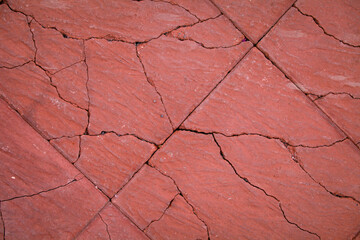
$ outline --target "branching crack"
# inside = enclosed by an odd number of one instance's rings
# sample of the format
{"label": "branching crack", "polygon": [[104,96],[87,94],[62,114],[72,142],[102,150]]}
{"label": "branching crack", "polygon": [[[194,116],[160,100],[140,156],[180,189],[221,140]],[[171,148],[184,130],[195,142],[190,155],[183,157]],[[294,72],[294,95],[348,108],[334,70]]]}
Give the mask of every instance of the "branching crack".
{"label": "branching crack", "polygon": [[105,225],[109,240],[111,240],[111,236],[108,228],[108,224],[105,222],[100,213],[99,214],[98,213],[99,217],[101,220]]}
{"label": "branching crack", "polygon": [[312,95],[316,97],[313,101],[314,101],[327,97],[329,95],[347,95],[353,99],[358,99],[359,101],[360,97],[356,97],[351,94],[347,92],[329,92],[327,93],[322,95],[318,95],[313,93],[306,93],[306,95]]}
{"label": "branching crack", "polygon": [[13,69],[21,67],[32,62],[33,62],[33,60],[29,60],[29,61],[23,63],[19,65],[9,67],[5,66],[0,66],[0,70],[1,68],[8,69]]}
{"label": "branching crack", "polygon": [[313,235],[316,235],[320,240],[320,236],[319,235],[308,230],[304,229],[295,223],[289,221],[285,214],[285,213],[282,208],[280,200],[278,199],[274,196],[269,194],[263,189],[258,186],[257,186],[250,182],[247,178],[243,177],[238,173],[236,169],[233,165],[225,156],[223,151],[214,134],[212,134],[213,139],[217,146],[218,146],[220,153],[220,154],[224,161],[226,161],[231,167],[237,176],[247,183],[248,184],[257,189],[261,191],[267,196],[272,198],[278,202],[280,210],[281,210],[282,214],[287,222],[290,224],[294,225],[299,229],[303,231],[307,232]]}
{"label": "branching crack", "polygon": [[353,45],[342,40],[331,34],[327,32],[323,26],[321,26],[320,22],[313,16],[309,14],[307,14],[300,10],[300,8],[295,5],[292,6],[301,14],[308,17],[312,18],[313,20],[319,28],[321,28],[325,35],[329,36],[338,41],[341,42],[341,43],[351,47],[355,47],[359,48],[360,46],[360,45]]}

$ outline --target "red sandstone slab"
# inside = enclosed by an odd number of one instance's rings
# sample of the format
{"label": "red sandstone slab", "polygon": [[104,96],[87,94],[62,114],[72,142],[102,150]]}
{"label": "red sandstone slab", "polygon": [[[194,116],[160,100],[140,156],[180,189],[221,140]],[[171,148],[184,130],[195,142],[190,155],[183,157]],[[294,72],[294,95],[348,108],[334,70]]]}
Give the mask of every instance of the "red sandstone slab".
{"label": "red sandstone slab", "polygon": [[178,193],[177,189],[172,180],[145,164],[140,171],[135,176],[112,200],[113,203],[119,207],[121,211],[131,219],[140,229],[144,229],[153,221],[160,218],[168,206],[171,201]]}
{"label": "red sandstone slab", "polygon": [[333,38],[324,34],[321,28],[314,22],[312,18],[303,15],[294,8],[288,12],[260,43],[259,47],[268,54],[271,59],[292,78],[304,92],[319,95],[324,95],[330,92],[346,92],[351,94],[356,97],[360,97],[360,70],[359,66],[360,56],[360,48],[356,48],[345,45]]}
{"label": "red sandstone slab", "polygon": [[350,44],[360,46],[360,29],[358,25],[360,21],[360,2],[356,0],[319,0],[315,1],[307,0],[300,0],[296,2],[296,6],[305,14],[313,16],[325,30],[329,34],[333,35],[339,39]]}
{"label": "red sandstone slab", "polygon": [[163,33],[173,29],[179,26],[196,23],[197,19],[182,8],[162,2],[156,2],[147,0],[143,1],[130,1],[132,0],[118,1],[115,0],[102,2],[92,1],[76,1],[62,0],[54,2],[35,0],[15,0],[9,2],[10,6],[18,11],[22,11],[29,15],[33,16],[42,24],[47,27],[55,27],[59,30],[64,32],[70,36],[79,38],[102,37],[109,37],[134,42],[142,42],[158,36]]}
{"label": "red sandstone slab", "polygon": [[350,96],[346,94],[335,95],[331,94],[317,100],[316,99],[316,104],[341,128],[356,142],[360,142],[360,99],[355,99]]}
{"label": "red sandstone slab", "polygon": [[350,196],[360,201],[360,150],[349,140],[345,140],[345,141],[337,143],[329,147],[310,148],[300,147],[293,148],[296,158],[303,167],[316,181],[320,183],[333,193],[340,195]]}
{"label": "red sandstone slab", "polygon": [[35,52],[35,48],[29,26],[28,27],[26,16],[19,13],[12,12],[4,3],[0,7],[0,43],[1,41],[0,50],[0,67],[12,67],[23,64],[28,61],[33,60]]}
{"label": "red sandstone slab", "polygon": [[140,169],[143,164],[149,159],[151,155],[156,149],[154,145],[140,140],[133,136],[123,136],[119,137],[112,133],[98,136],[81,136],[81,153],[79,159],[76,163],[75,166],[100,188],[106,194],[111,197],[122,187],[126,184],[135,172]]}
{"label": "red sandstone slab", "polygon": [[215,17],[220,14],[220,11],[208,0],[199,0],[195,1],[191,0],[160,0],[158,1],[168,2],[172,4],[175,4],[182,7],[187,10],[201,20],[203,20]]}
{"label": "red sandstone slab", "polygon": [[84,109],[88,109],[89,101],[86,84],[87,84],[87,70],[86,66],[84,62],[80,62],[62,70],[51,76],[53,84],[56,86],[61,96],[68,101],[69,101]]}
{"label": "red sandstone slab", "polygon": [[111,42],[104,40],[91,40],[86,43],[86,51],[87,63],[89,67],[89,79],[88,84],[90,100],[90,115],[89,134],[99,134],[103,131],[114,131],[120,134],[131,133],[150,141],[160,144],[172,131],[172,127],[167,117],[159,96],[154,88],[147,80],[139,59],[137,58],[135,46],[130,44],[119,42]]}
{"label": "red sandstone slab", "polygon": [[[285,214],[290,222],[294,222],[302,228],[317,234],[323,239],[352,239],[355,233],[360,227],[360,207],[358,203],[351,199],[339,198],[332,195],[314,181],[307,174],[292,158],[291,154],[279,140],[269,139],[258,136],[253,136],[227,137],[220,135],[215,135],[217,139],[226,159],[230,161],[240,175],[256,186],[265,190],[268,194],[276,197],[280,202]],[[356,185],[357,179],[353,179]]]}
{"label": "red sandstone slab", "polygon": [[344,138],[344,136],[332,126],[311,101],[300,91],[269,61],[257,49],[253,49],[226,78],[219,86],[193,113],[184,124],[184,128],[197,130],[205,132],[218,132],[230,135],[245,133],[254,133],[281,138],[295,145],[301,144],[309,146],[314,146],[326,144],[330,144],[336,141]]}
{"label": "red sandstone slab", "polygon": [[202,43],[205,47],[209,48],[220,47],[230,47],[241,43],[244,39],[244,37],[225,16],[222,15],[217,18],[208,20],[197,24],[193,26],[189,27],[180,28],[168,34],[179,39],[184,40],[193,40],[197,42]]}
{"label": "red sandstone slab", "polygon": [[46,29],[42,27],[37,23],[35,21],[31,21],[30,27],[34,35],[34,38],[37,50],[36,53],[36,62],[40,65],[45,69],[51,73],[55,73],[55,72],[71,65],[84,59],[83,52],[83,41],[74,39],[64,38],[61,33],[53,29]]}
{"label": "red sandstone slab", "polygon": [[159,220],[152,223],[149,226],[145,231],[152,239],[166,239],[170,240],[175,239],[208,239],[206,227],[202,221],[197,218],[192,209],[190,205],[186,202],[184,198],[179,195],[178,194],[173,201],[170,206]]}
{"label": "red sandstone slab", "polygon": [[231,48],[227,48],[207,49],[196,43],[191,41],[182,41],[169,37],[164,36],[160,38],[138,47],[140,57],[145,67],[149,80],[153,82],[162,97],[168,113],[176,128],[201,101],[242,57],[250,48],[252,44],[250,42],[246,42]]}
{"label": "red sandstone slab", "polygon": [[276,22],[288,9],[294,2],[294,0],[257,0],[253,1],[249,0],[240,1],[222,0],[214,0],[214,2],[226,15],[230,17],[241,30],[254,42],[258,42],[261,38]]}
{"label": "red sandstone slab", "polygon": [[9,199],[25,195],[29,195],[57,187],[72,181],[79,172],[67,161],[45,140],[35,131],[14,111],[2,100],[0,100],[0,157],[1,161],[0,168],[0,184],[1,188],[0,195],[0,200]]}
{"label": "red sandstone slab", "polygon": [[59,98],[55,88],[50,85],[50,80],[44,72],[32,62],[21,67],[13,69],[0,69],[0,95],[4,97],[23,117],[30,124],[42,134],[46,139],[68,136],[81,135],[85,130],[87,123],[87,112]]}
{"label": "red sandstone slab", "polygon": [[65,186],[30,197],[17,198],[11,201],[3,202],[1,208],[6,228],[5,239],[73,239],[97,213],[106,203],[107,199],[85,178],[82,178]]}
{"label": "red sandstone slab", "polygon": [[127,218],[113,205],[110,202],[96,217],[84,230],[76,239],[82,240],[93,239],[91,240],[110,239],[132,240],[135,239],[150,239],[141,231]]}
{"label": "red sandstone slab", "polygon": [[73,137],[65,137],[57,139],[54,139],[50,141],[51,145],[53,145],[55,149],[59,151],[66,159],[73,163],[74,162],[78,159],[80,149],[79,146],[80,137],[79,136],[75,136]]}
{"label": "red sandstone slab", "polygon": [[169,176],[174,180],[188,202],[194,206],[194,210],[197,214],[208,226],[211,239],[265,239],[271,236],[275,239],[316,239],[316,236],[310,234],[287,222],[282,213],[276,200],[266,195],[260,190],[251,186],[236,175],[230,165],[221,157],[219,149],[211,135],[207,135],[178,131],[170,138],[154,156],[149,163]]}

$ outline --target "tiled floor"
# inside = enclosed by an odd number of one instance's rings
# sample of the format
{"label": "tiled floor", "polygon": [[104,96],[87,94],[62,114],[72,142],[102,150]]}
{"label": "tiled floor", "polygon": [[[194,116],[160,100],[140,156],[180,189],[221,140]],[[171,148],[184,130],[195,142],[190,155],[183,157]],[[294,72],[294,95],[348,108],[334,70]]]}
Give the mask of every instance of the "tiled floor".
{"label": "tiled floor", "polygon": [[119,1],[81,0],[8,0],[0,3],[0,238],[7,239],[276,239],[360,239],[360,0],[167,0]]}

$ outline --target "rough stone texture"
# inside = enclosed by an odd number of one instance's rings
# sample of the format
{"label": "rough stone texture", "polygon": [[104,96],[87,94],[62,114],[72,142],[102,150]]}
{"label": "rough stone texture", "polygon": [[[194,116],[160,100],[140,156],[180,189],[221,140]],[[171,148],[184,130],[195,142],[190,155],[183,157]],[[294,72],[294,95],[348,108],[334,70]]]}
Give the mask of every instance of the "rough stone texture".
{"label": "rough stone texture", "polygon": [[316,103],[325,113],[329,115],[332,120],[341,128],[356,142],[360,142],[360,99],[355,99],[350,96],[346,94],[336,95],[331,94],[317,100]]}
{"label": "rough stone texture", "polygon": [[65,137],[57,139],[54,139],[50,141],[51,145],[53,145],[55,149],[56,149],[68,160],[73,163],[74,162],[78,159],[80,149],[79,146],[80,137],[79,136],[75,136],[73,137]]}
{"label": "rough stone texture", "polygon": [[125,214],[141,229],[145,229],[152,221],[160,218],[171,201],[178,193],[176,186],[174,185],[173,181],[147,165],[144,166],[135,176],[111,201],[118,206],[124,214]]}
{"label": "rough stone texture", "polygon": [[65,184],[73,180],[79,172],[67,161],[45,140],[28,125],[15,111],[11,110],[3,100],[0,100],[0,157],[1,161],[0,168],[0,184],[1,188],[0,195],[0,200],[10,199],[15,197],[34,194],[46,190]]}
{"label": "rough stone texture", "polygon": [[136,55],[136,50],[134,45],[120,42],[109,42],[105,40],[91,40],[86,43],[86,52],[87,62],[89,66],[89,80],[88,84],[90,100],[90,119],[89,130],[90,134],[98,134],[102,131],[114,131],[120,134],[131,133],[143,138],[160,144],[172,131],[172,127],[168,119],[160,98],[153,86],[148,83],[140,62]]}
{"label": "rough stone texture", "polygon": [[213,0],[216,5],[228,16],[232,19],[235,23],[253,42],[257,42],[275,23],[285,12],[294,2],[294,0],[254,0],[256,1],[248,0],[241,1],[221,0]]}
{"label": "rough stone texture", "polygon": [[50,85],[50,81],[46,74],[39,68],[32,63],[13,69],[0,69],[0,94],[25,118],[27,122],[40,132],[46,138],[56,138],[64,136],[72,136],[84,133],[87,123],[87,112],[72,105],[60,99],[54,87]]}
{"label": "rough stone texture", "polygon": [[192,209],[189,205],[184,199],[184,198],[178,195],[175,198],[169,207],[164,214],[158,221],[154,221],[145,231],[152,239],[166,239],[170,240],[175,239],[208,239],[206,227],[203,222],[197,218]]}
{"label": "rough stone texture", "polygon": [[30,26],[33,33],[37,51],[36,52],[36,62],[40,65],[45,69],[51,73],[55,73],[55,72],[71,65],[84,59],[83,52],[83,41],[74,39],[64,38],[61,33],[53,29],[48,29],[42,28],[39,24],[32,20]]}
{"label": "rough stone texture", "polygon": [[251,183],[265,190],[268,194],[276,197],[280,202],[285,214],[289,221],[297,223],[302,228],[318,234],[323,239],[351,239],[353,235],[360,227],[360,205],[351,199],[338,198],[330,194],[323,188],[309,177],[292,158],[291,154],[279,140],[269,139],[258,136],[245,136],[229,138],[221,135],[216,135],[216,139],[218,140],[226,159],[230,161],[240,175],[245,178]]}
{"label": "rough stone texture", "polygon": [[293,144],[302,144],[312,146],[330,144],[336,141],[344,138],[328,121],[316,108],[312,102],[288,80],[285,77],[281,72],[256,49],[253,49],[227,77],[217,89],[194,112],[184,124],[185,128],[198,130],[208,132],[219,132],[229,135],[245,133],[254,133],[281,138]]}
{"label": "rough stone texture", "polygon": [[288,12],[260,43],[259,47],[267,53],[273,61],[291,77],[304,92],[312,93],[318,95],[324,95],[330,92],[346,92],[351,94],[356,97],[360,97],[360,68],[358,67],[360,62],[360,48],[356,48],[345,45],[333,38],[324,34],[321,28],[317,26],[311,17],[304,16],[294,8]]}
{"label": "rough stone texture", "polygon": [[35,17],[40,23],[47,27],[54,27],[70,36],[79,38],[102,37],[109,37],[134,42],[145,41],[158,36],[163,33],[173,29],[179,26],[192,24],[198,21],[196,18],[182,8],[162,2],[155,2],[147,0],[143,1],[133,1],[129,0],[121,1],[90,1],[86,0],[78,1],[60,0],[55,2],[38,0],[12,0],[8,4],[13,8]]}
{"label": "rough stone texture", "polygon": [[333,193],[340,195],[351,196],[360,201],[360,150],[349,140],[345,140],[345,141],[337,143],[330,147],[310,148],[298,147],[294,150],[295,156],[299,162],[304,168],[316,181],[320,183]]}
{"label": "rough stone texture", "polygon": [[2,219],[1,205],[1,201],[0,203],[0,239],[3,240],[4,240],[4,236],[5,232],[3,218]]}
{"label": "rough stone texture", "polygon": [[31,60],[34,58],[35,50],[34,44],[32,39],[32,35],[28,26],[26,16],[19,13],[12,12],[5,4],[0,6],[0,43],[1,41],[0,50],[0,67],[11,67],[19,65]]}
{"label": "rough stone texture", "polygon": [[177,127],[211,90],[241,58],[251,47],[251,43],[246,42],[234,47],[230,48],[206,49],[194,42],[188,41],[180,41],[177,39],[163,36],[146,44],[139,46],[139,53],[150,81],[153,82],[162,97],[168,113],[175,127]]}
{"label": "rough stone texture", "polygon": [[1,204],[3,216],[6,228],[5,239],[73,239],[97,213],[105,204],[107,200],[87,179],[83,178],[79,180],[62,187],[30,197],[20,198],[5,202]]}
{"label": "rough stone texture", "polygon": [[192,40],[198,42],[202,44],[208,48],[221,47],[228,47],[236,45],[240,43],[244,40],[244,37],[233,25],[226,17],[222,15],[222,16],[199,23],[193,26],[189,27],[180,28],[168,34],[179,39],[184,40]]}
{"label": "rough stone texture", "polygon": [[118,137],[116,134],[110,133],[109,134],[97,136],[81,136],[81,155],[75,165],[88,177],[102,190],[111,198],[120,188],[126,184],[131,177],[149,158],[156,148],[154,145],[140,140],[132,136],[124,136]]}
{"label": "rough stone texture", "polygon": [[333,35],[339,39],[350,44],[360,46],[360,29],[357,23],[360,23],[360,2],[356,0],[319,0],[315,1],[307,0],[300,0],[296,2],[296,6],[304,13],[313,16],[325,30],[329,34]]}
{"label": "rough stone texture", "polygon": [[260,190],[251,186],[236,175],[228,163],[222,159],[219,149],[210,135],[197,134],[188,132],[176,132],[152,158],[150,163],[173,179],[183,194],[194,207],[199,217],[206,223],[209,228],[211,239],[265,239],[271,236],[275,239],[317,239],[310,234],[287,222],[282,213],[276,200],[267,196]]}
{"label": "rough stone texture", "polygon": [[105,239],[103,240],[114,239],[129,240],[140,239],[150,239],[132,223],[113,205],[110,202],[98,215],[84,230],[76,239],[81,240],[86,240],[91,239],[96,240]]}
{"label": "rough stone texture", "polygon": [[89,101],[87,90],[87,71],[86,66],[84,62],[80,62],[62,70],[51,76],[53,84],[56,86],[61,96],[68,101],[84,109],[88,109]]}
{"label": "rough stone texture", "polygon": [[195,1],[191,0],[158,0],[164,2],[168,2],[172,4],[175,4],[184,8],[194,15],[198,18],[202,20],[215,17],[220,14],[220,11],[208,0],[199,0]]}

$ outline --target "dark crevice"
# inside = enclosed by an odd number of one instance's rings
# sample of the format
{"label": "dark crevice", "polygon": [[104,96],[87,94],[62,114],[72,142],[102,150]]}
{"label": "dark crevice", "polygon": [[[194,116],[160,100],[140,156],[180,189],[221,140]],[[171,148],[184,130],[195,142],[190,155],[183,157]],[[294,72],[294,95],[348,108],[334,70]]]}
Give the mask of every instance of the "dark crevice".
{"label": "dark crevice", "polygon": [[[158,91],[154,82],[150,80],[145,69],[145,67],[140,56],[138,49],[138,44],[135,45],[136,55],[142,67],[143,71],[144,74],[148,83],[152,86],[159,97],[166,115],[167,115],[168,120],[171,125],[173,130],[174,130],[174,125],[168,113],[163,100],[162,96],[159,91]],[[155,99],[154,101],[156,101]]]}
{"label": "dark crevice", "polygon": [[74,164],[78,161],[81,155],[82,150],[81,146],[82,142],[82,140],[81,136],[78,136],[79,140],[79,150],[77,158],[73,163]]}
{"label": "dark crevice", "polygon": [[342,40],[331,34],[327,32],[323,26],[321,26],[320,22],[313,16],[305,13],[300,10],[300,8],[295,5],[293,7],[301,14],[304,16],[306,16],[312,18],[315,23],[318,27],[322,29],[323,33],[328,36],[331,37],[336,40],[347,46],[359,48],[360,46],[360,45],[353,45]]}
{"label": "dark crevice", "polygon": [[109,240],[111,240],[111,236],[108,228],[108,225],[104,220],[101,215],[101,213],[97,214],[99,215],[99,217],[104,224],[105,224],[106,230],[106,231],[108,235]]}
{"label": "dark crevice", "polygon": [[89,130],[90,118],[91,115],[90,110],[91,101],[90,97],[90,93],[88,85],[89,81],[89,67],[87,61],[86,52],[86,48],[85,41],[83,41],[83,48],[84,62],[86,69],[86,78],[87,76],[86,83],[86,88],[88,100],[88,111],[87,109],[88,120],[87,125],[84,132],[84,135],[88,135],[89,134]]}
{"label": "dark crevice", "polygon": [[0,66],[0,70],[1,68],[8,69],[13,69],[21,67],[32,62],[33,62],[33,60],[29,60],[29,61],[23,63],[19,65],[9,67],[5,66]]}
{"label": "dark crevice", "polygon": [[178,191],[180,196],[184,197],[183,198],[186,202],[192,209],[193,214],[205,225],[208,237],[208,240],[210,240],[210,229],[204,220],[200,218],[198,213],[196,212],[195,208],[189,201],[185,196],[173,178],[155,167],[155,166],[148,164],[146,164],[150,167],[151,167],[156,170],[161,174],[166,177],[172,180]]}
{"label": "dark crevice", "polygon": [[282,214],[287,222],[295,226],[299,229],[303,231],[308,232],[309,234],[316,235],[320,240],[320,236],[319,235],[308,230],[304,229],[297,224],[288,220],[285,213],[282,208],[280,200],[274,196],[269,194],[263,189],[260,187],[255,185],[249,181],[250,180],[242,176],[238,173],[236,169],[230,161],[226,158],[224,153],[214,134],[212,134],[213,139],[217,146],[218,146],[220,154],[224,161],[226,161],[230,166],[233,170],[236,175],[245,182],[255,188],[261,191],[267,196],[272,198],[277,201],[279,205],[279,209],[281,210]]}
{"label": "dark crevice", "polygon": [[352,239],[352,240],[356,240],[359,236],[360,238],[360,230],[359,230]]}
{"label": "dark crevice", "polygon": [[355,99],[359,100],[360,98],[360,97],[356,97],[349,93],[345,92],[328,92],[328,93],[320,95],[319,95],[312,93],[306,93],[306,95],[311,95],[315,97],[316,98],[312,101],[314,101],[327,97],[329,95],[347,95],[353,99]]}
{"label": "dark crevice", "polygon": [[152,220],[144,229],[145,232],[148,228],[149,228],[151,224],[155,222],[160,221],[165,214],[168,209],[170,208],[173,202],[178,195],[180,195],[179,191],[172,199],[169,203],[167,207],[164,210],[159,218],[157,219]]}
{"label": "dark crevice", "polygon": [[3,240],[5,240],[5,235],[6,231],[5,227],[5,223],[2,212],[2,204],[0,200],[0,218],[2,222],[3,227],[2,232],[3,230]]}

